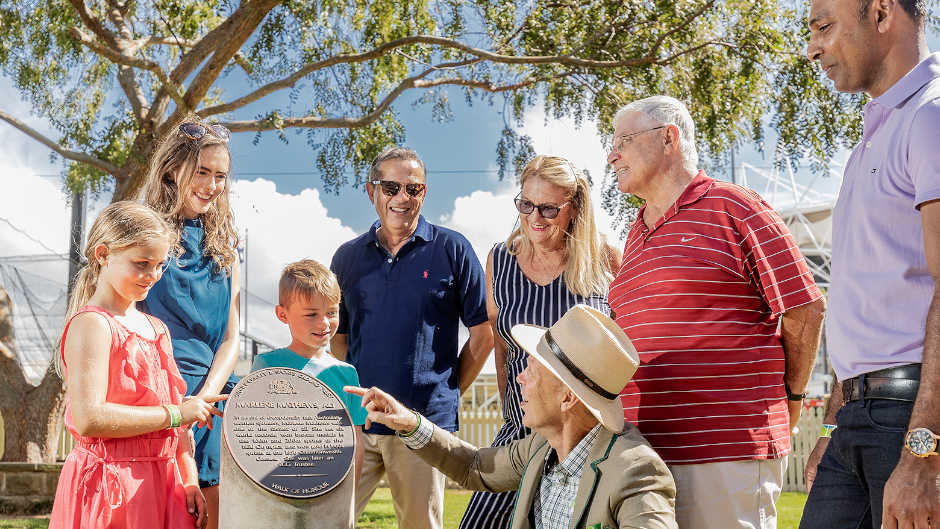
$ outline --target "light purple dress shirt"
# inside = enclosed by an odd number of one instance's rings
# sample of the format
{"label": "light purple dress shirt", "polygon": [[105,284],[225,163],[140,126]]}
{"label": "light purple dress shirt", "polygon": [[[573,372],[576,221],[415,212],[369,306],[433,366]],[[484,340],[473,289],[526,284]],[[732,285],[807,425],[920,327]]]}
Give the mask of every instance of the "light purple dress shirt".
{"label": "light purple dress shirt", "polygon": [[836,376],[841,381],[859,374],[922,361],[927,312],[934,292],[934,284],[926,263],[920,204],[940,198],[940,53],[933,53],[882,95],[865,105],[864,136],[847,161],[843,182],[833,214],[832,274],[826,330],[828,350]]}

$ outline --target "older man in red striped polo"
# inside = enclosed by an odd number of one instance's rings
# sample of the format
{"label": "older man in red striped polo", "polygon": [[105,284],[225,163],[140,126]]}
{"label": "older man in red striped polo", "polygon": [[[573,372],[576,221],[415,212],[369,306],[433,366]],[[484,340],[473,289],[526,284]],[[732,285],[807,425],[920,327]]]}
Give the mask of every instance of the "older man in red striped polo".
{"label": "older man in red striped polo", "polygon": [[754,191],[712,179],[698,168],[694,123],[684,104],[672,97],[656,96],[629,103],[616,114],[614,139],[608,162],[616,172],[619,190],[646,200],[626,241],[621,268],[608,293],[612,314],[639,351],[642,365],[621,394],[626,420],[635,424],[671,469],[677,485],[677,519],[680,529],[776,528],[775,502],[781,490],[791,427],[795,425],[818,348],[825,303],[794,240],[779,215]]}

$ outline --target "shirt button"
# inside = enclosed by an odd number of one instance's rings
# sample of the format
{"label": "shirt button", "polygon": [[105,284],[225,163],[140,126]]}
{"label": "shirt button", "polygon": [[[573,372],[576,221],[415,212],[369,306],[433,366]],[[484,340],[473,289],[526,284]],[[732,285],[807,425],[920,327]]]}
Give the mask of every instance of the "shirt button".
{"label": "shirt button", "polygon": [[871,148],[871,144],[872,145],[871,141],[868,141],[866,144],[866,148]]}
{"label": "shirt button", "polygon": [[392,258],[388,258],[387,262],[390,264],[394,261],[393,260]]}

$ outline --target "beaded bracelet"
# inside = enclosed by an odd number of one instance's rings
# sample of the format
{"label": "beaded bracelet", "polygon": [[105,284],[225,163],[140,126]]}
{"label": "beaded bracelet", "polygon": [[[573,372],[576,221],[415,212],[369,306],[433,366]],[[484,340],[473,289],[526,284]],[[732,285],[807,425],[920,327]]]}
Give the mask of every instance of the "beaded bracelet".
{"label": "beaded bracelet", "polygon": [[405,434],[401,434],[401,437],[409,437],[413,435],[417,432],[420,427],[421,423],[421,415],[416,411],[412,409],[412,414],[413,412],[416,417],[418,422],[417,423],[416,427],[411,431]]}
{"label": "beaded bracelet", "polygon": [[831,424],[822,424],[820,432],[820,437],[826,438],[830,438],[833,430],[837,429],[837,425]]}
{"label": "beaded bracelet", "polygon": [[170,417],[170,424],[167,429],[171,429],[180,427],[182,423],[182,416],[178,406],[171,404],[164,404],[163,406],[166,410]]}

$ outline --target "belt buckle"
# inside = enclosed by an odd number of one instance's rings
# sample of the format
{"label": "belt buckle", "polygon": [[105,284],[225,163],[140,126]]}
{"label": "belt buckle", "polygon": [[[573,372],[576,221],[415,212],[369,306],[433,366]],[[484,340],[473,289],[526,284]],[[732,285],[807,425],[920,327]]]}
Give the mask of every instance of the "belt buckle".
{"label": "belt buckle", "polygon": [[843,402],[849,402],[861,399],[861,392],[859,386],[859,377],[852,377],[845,381],[842,386]]}

